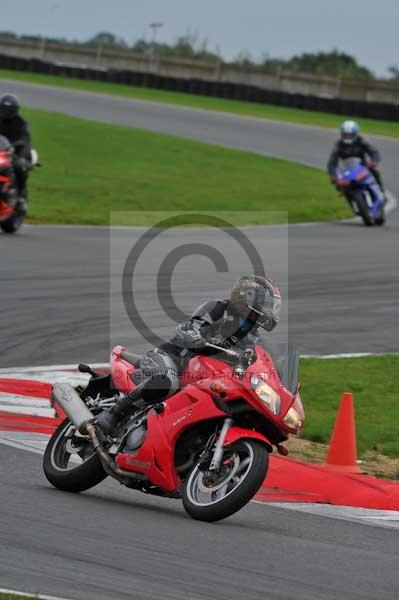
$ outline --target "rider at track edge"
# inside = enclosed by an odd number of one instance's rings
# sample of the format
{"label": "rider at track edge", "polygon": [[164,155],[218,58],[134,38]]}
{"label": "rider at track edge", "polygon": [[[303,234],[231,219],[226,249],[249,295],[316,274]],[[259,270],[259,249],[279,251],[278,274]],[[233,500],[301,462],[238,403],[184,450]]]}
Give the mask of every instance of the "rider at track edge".
{"label": "rider at track edge", "polygon": [[327,164],[327,169],[331,179],[332,184],[336,185],[338,181],[338,173],[339,161],[354,157],[360,158],[362,162],[371,172],[382,190],[383,194],[385,194],[383,181],[380,173],[377,167],[381,160],[380,154],[378,150],[361,136],[359,134],[360,129],[358,124],[354,121],[347,120],[342,123],[341,128],[341,137],[335,144]]}
{"label": "rider at track edge", "polygon": [[[228,299],[211,300],[199,306],[189,320],[178,325],[173,338],[157,348],[146,353],[141,360],[139,367],[133,376],[135,383],[145,387],[147,382],[146,397],[150,391],[152,382],[156,381],[156,386],[153,390],[155,397],[160,388],[160,375],[162,379],[162,397],[173,395],[180,387],[179,374],[183,372],[189,360],[196,354],[217,354],[218,350],[207,346],[206,343],[226,348],[239,348],[251,351],[259,339],[258,330],[261,327],[269,332],[273,330],[279,321],[281,306],[281,295],[279,289],[271,279],[252,275],[244,275],[235,283]],[[111,435],[119,421],[129,415],[135,408],[128,394],[118,401],[110,411],[105,411],[99,415],[97,423],[104,433]]]}
{"label": "rider at track edge", "polygon": [[17,97],[12,94],[4,94],[0,99],[0,134],[7,138],[14,148],[15,155],[15,159],[13,164],[18,192],[25,210],[26,210],[28,197],[27,186],[28,173],[31,162],[31,138],[28,123],[19,115],[20,103]]}

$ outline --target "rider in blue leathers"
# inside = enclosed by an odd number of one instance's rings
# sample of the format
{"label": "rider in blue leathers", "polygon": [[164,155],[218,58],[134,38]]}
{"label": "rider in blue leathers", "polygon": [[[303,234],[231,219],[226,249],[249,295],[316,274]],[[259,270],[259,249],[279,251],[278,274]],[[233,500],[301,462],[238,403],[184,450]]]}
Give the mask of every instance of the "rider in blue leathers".
{"label": "rider in blue leathers", "polygon": [[384,186],[381,175],[377,167],[381,160],[381,156],[378,150],[361,136],[359,134],[360,129],[358,125],[355,121],[345,121],[341,126],[341,137],[335,144],[327,164],[327,170],[330,176],[332,184],[336,186],[339,163],[341,160],[345,160],[351,157],[359,157],[363,163],[371,172],[384,194]]}

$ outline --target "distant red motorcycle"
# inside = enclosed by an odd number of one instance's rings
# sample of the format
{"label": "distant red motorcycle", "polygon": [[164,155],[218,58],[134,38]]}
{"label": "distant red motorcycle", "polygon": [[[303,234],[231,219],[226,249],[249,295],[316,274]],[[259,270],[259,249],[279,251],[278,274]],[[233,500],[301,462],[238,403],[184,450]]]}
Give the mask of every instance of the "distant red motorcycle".
{"label": "distant red motorcycle", "polygon": [[79,365],[80,371],[92,374],[88,386],[78,394],[69,384],[61,383],[53,385],[53,400],[68,416],[53,434],[45,451],[43,466],[46,477],[55,487],[66,491],[79,492],[93,487],[109,475],[128,487],[164,497],[182,498],[185,509],[191,517],[205,521],[218,521],[238,511],[256,494],[267,474],[269,454],[275,445],[281,454],[287,453],[282,444],[290,434],[298,434],[305,419],[297,379],[298,360],[296,355],[287,354],[287,360],[273,362],[271,356],[261,347],[237,351],[207,344],[219,352],[216,356],[199,355],[192,358],[181,378],[181,389],[166,401],[143,393],[134,413],[121,422],[113,438],[106,437],[96,426],[96,414],[112,406],[123,394],[130,393],[136,388],[131,378],[141,359],[118,345],[111,354],[110,372],[107,376],[96,373],[86,365]]}
{"label": "distant red motorcycle", "polygon": [[[20,197],[17,189],[13,165],[15,158],[15,149],[6,137],[0,135],[0,228],[6,233],[12,234],[16,232],[22,225],[26,212],[26,201]],[[29,169],[39,166],[37,151],[31,150],[31,161]]]}

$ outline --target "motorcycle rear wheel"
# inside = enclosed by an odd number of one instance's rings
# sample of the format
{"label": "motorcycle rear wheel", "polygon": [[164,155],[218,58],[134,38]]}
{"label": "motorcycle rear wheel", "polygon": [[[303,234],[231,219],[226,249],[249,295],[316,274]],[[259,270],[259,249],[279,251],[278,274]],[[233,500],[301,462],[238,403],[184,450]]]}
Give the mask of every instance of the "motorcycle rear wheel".
{"label": "motorcycle rear wheel", "polygon": [[267,474],[269,459],[268,453],[264,445],[257,441],[250,439],[240,440],[225,448],[221,470],[217,475],[211,476],[208,472],[204,472],[199,469],[199,465],[194,466],[184,483],[182,494],[183,505],[188,514],[195,519],[210,522],[221,520],[235,513],[251,500],[261,486]]}
{"label": "motorcycle rear wheel", "polygon": [[84,491],[93,487],[105,479],[107,475],[97,454],[87,439],[78,436],[75,428],[68,419],[65,419],[54,432],[46,448],[43,459],[43,470],[48,481],[55,487],[61,490],[75,493]]}

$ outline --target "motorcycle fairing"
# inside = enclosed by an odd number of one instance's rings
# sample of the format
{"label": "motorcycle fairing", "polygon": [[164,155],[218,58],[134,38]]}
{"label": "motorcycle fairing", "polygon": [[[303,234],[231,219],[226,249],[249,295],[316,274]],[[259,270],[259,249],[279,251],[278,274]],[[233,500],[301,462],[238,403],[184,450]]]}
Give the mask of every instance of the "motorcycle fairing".
{"label": "motorcycle fairing", "polygon": [[[135,452],[120,452],[116,458],[116,463],[122,469],[145,475],[151,484],[169,492],[175,492],[181,490],[182,482],[177,472],[174,460],[177,443],[182,434],[197,423],[215,420],[222,420],[228,416],[229,403],[240,398],[257,412],[262,414],[282,431],[289,431],[282,421],[282,417],[294,403],[294,395],[284,387],[271,357],[264,349],[257,347],[257,360],[246,370],[246,378],[254,374],[258,375],[281,395],[281,410],[279,415],[274,415],[253,392],[246,384],[247,380],[234,377],[232,365],[213,356],[197,355],[191,359],[188,366],[192,379],[181,380],[182,388],[175,394],[162,404],[162,412],[152,410],[148,415],[146,436],[142,445]],[[114,383],[122,392],[134,389],[135,385],[130,376],[135,368],[121,357],[122,347],[116,347],[111,354],[111,371]],[[233,426],[228,433],[225,444],[229,444],[241,438],[251,438],[259,440],[271,451],[272,443],[264,434],[254,430]],[[224,395],[219,397],[215,389],[215,382]]]}
{"label": "motorcycle fairing", "polygon": [[270,453],[272,450],[272,445],[270,441],[265,436],[260,433],[239,427],[233,425],[229,430],[224,441],[224,447],[229,445],[240,439],[255,439],[261,441],[267,448]]}
{"label": "motorcycle fairing", "polygon": [[159,415],[154,410],[149,414],[147,424],[147,435],[141,447],[135,453],[120,453],[116,459],[117,464],[123,469],[144,474],[152,484],[171,492],[180,490],[182,483],[176,471],[174,461],[169,460],[174,457],[176,444],[182,433],[197,422],[203,422],[204,418],[209,419],[219,418],[227,416],[217,408],[209,394],[189,385],[184,389],[177,393],[165,403],[163,412]]}
{"label": "motorcycle fairing", "polygon": [[8,202],[0,200],[0,220],[5,220],[9,218],[14,212],[14,207],[9,205]]}
{"label": "motorcycle fairing", "polygon": [[372,173],[370,171],[364,164],[358,163],[353,169],[349,169],[343,172],[342,177],[349,183],[356,183],[359,188],[367,189],[371,195],[372,205],[370,211],[372,217],[376,217],[384,201],[383,195],[381,189]]}

